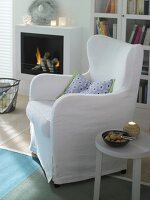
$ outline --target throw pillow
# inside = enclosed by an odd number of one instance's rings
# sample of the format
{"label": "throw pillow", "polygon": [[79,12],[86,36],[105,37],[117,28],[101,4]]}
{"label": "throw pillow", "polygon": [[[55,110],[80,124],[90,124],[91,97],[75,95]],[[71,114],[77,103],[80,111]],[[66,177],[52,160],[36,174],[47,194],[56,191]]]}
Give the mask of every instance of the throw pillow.
{"label": "throw pillow", "polygon": [[99,81],[93,81],[89,86],[89,88],[81,92],[81,93],[88,94],[105,94],[110,92],[110,88],[112,93],[112,88],[111,88],[113,81],[113,79],[109,79],[111,80],[101,82]]}
{"label": "throw pillow", "polygon": [[67,85],[64,90],[62,94],[58,96],[58,99],[61,95],[69,93],[75,93],[92,94],[101,94],[112,93],[115,81],[114,79],[109,79],[111,80],[101,82],[99,81],[94,81],[92,82],[85,77],[81,74],[78,74],[74,73],[73,77],[72,77]]}
{"label": "throw pillow", "polygon": [[58,95],[56,99],[57,99],[63,95],[64,95],[68,87],[69,87],[73,80],[76,76],[78,73],[75,71],[72,76],[70,80],[61,94],[59,96]]}
{"label": "throw pillow", "polygon": [[109,93],[112,93],[113,91],[115,80],[116,79],[112,79],[112,84],[109,90]]}
{"label": "throw pillow", "polygon": [[89,86],[91,83],[91,81],[86,79],[82,74],[78,74],[73,80],[69,86],[65,91],[64,93],[66,94],[67,93],[79,93],[89,88]]}

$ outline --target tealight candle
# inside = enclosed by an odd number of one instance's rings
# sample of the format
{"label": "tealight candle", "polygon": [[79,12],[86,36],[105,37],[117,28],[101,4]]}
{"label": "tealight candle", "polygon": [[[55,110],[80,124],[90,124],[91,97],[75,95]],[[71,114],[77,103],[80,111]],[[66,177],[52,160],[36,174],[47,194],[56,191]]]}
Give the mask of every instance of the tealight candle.
{"label": "tealight candle", "polygon": [[51,20],[50,26],[51,25],[52,26],[56,26],[56,20]]}
{"label": "tealight candle", "polygon": [[30,25],[31,23],[31,16],[27,15],[25,16],[23,16],[23,23],[26,25]]}
{"label": "tealight candle", "polygon": [[59,26],[66,26],[66,17],[59,17],[59,24],[58,22]]}
{"label": "tealight candle", "polygon": [[137,137],[140,133],[140,129],[139,125],[135,122],[131,121],[132,122],[128,122],[128,124],[127,124],[123,127],[123,131],[127,132],[130,136]]}

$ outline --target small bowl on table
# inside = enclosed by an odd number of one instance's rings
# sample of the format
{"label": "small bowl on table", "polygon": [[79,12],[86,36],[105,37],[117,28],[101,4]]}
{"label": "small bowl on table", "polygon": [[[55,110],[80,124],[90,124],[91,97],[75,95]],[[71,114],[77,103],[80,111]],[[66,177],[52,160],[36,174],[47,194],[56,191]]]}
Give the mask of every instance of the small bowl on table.
{"label": "small bowl on table", "polygon": [[109,145],[109,146],[116,147],[121,147],[125,145],[130,141],[126,139],[124,139],[124,136],[127,136],[128,138],[129,134],[127,132],[118,130],[110,130],[105,132],[103,134],[102,132],[102,137],[105,143]]}

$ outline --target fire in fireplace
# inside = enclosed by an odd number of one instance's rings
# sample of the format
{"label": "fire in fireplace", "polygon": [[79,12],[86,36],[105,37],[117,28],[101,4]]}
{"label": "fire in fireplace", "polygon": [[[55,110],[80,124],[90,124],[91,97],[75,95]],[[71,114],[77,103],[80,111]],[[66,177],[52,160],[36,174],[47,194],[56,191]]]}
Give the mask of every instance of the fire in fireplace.
{"label": "fire in fireplace", "polygon": [[42,59],[39,48],[37,48],[36,56],[37,62],[36,66],[35,66],[31,69],[35,71],[35,72],[44,73],[57,73],[55,72],[59,73],[60,69],[60,63],[58,58],[56,58],[50,59],[50,52],[45,52],[44,56]]}
{"label": "fire in fireplace", "polygon": [[36,75],[42,73],[46,73],[63,74],[63,36],[49,35],[40,34],[26,33],[21,33],[21,73],[30,74]]}

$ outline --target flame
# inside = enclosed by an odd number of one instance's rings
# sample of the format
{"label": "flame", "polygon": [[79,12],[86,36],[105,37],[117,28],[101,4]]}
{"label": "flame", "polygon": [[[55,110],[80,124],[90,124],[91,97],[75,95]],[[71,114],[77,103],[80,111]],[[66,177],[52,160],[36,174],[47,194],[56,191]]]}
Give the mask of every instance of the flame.
{"label": "flame", "polygon": [[38,47],[37,49],[36,56],[37,60],[37,64],[39,64],[40,66],[41,62],[41,55]]}
{"label": "flame", "polygon": [[58,61],[55,66],[56,68],[60,67],[60,62]]}

